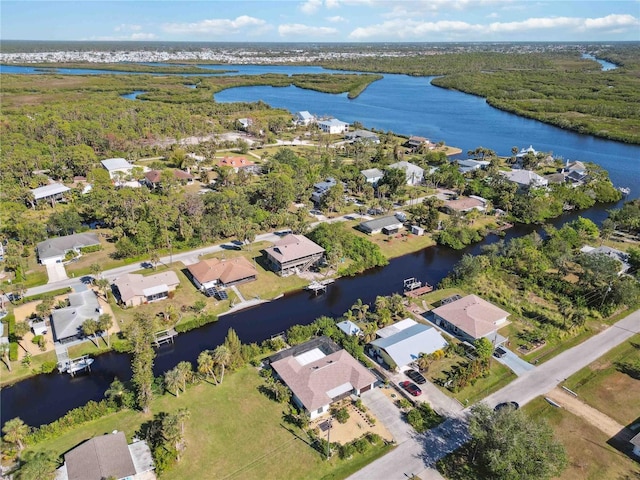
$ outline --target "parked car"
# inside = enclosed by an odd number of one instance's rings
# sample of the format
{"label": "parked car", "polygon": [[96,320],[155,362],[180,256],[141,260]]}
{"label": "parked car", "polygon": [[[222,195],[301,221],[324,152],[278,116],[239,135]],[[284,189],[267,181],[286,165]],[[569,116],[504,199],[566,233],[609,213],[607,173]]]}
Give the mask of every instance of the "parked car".
{"label": "parked car", "polygon": [[499,411],[507,409],[519,410],[519,405],[517,402],[513,401],[508,401],[510,402],[503,402],[498,404],[494,407],[494,411]]}
{"label": "parked car", "polygon": [[421,385],[426,383],[426,379],[425,378],[422,374],[415,370],[411,369],[408,370],[404,372],[407,377],[408,377],[417,384]]}
{"label": "parked car", "polygon": [[499,347],[495,349],[493,355],[497,358],[501,358],[505,356],[507,352],[506,351],[506,350],[501,347]]}
{"label": "parked car", "polygon": [[417,385],[412,382],[408,381],[404,381],[398,384],[410,394],[414,396],[418,396],[422,394],[421,390]]}

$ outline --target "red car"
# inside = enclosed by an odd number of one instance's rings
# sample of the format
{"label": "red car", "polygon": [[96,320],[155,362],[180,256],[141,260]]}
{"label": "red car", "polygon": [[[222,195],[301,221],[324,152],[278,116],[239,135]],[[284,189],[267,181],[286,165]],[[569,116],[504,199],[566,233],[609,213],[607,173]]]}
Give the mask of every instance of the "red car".
{"label": "red car", "polygon": [[404,381],[398,384],[410,394],[414,396],[418,396],[422,394],[422,392],[420,388],[415,384],[409,381]]}

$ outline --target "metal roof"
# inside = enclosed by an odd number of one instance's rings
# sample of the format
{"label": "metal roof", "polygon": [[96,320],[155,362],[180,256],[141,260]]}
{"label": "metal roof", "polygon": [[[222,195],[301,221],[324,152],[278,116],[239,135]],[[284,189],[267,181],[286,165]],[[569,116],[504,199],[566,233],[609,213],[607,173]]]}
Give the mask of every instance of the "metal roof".
{"label": "metal roof", "polygon": [[429,354],[435,351],[446,347],[447,343],[437,329],[421,324],[416,324],[397,333],[389,337],[376,340],[370,344],[385,350],[398,367],[403,367],[415,361],[419,358],[421,353]]}
{"label": "metal roof", "polygon": [[51,184],[36,188],[31,190],[35,200],[37,200],[55,195],[66,192],[71,189],[62,184],[58,183]]}
{"label": "metal roof", "polygon": [[101,162],[105,169],[109,171],[132,169],[133,165],[129,163],[126,159],[122,158],[112,158],[110,159],[106,159]]}

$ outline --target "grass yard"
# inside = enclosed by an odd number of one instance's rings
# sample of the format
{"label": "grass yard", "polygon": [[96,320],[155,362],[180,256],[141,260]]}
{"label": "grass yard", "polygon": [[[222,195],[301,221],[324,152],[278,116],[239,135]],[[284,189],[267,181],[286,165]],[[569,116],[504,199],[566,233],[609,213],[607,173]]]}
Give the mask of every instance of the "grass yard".
{"label": "grass yard", "polygon": [[[24,366],[21,362],[17,361],[11,362],[12,370],[9,372],[3,361],[0,365],[0,386],[5,386],[15,382],[37,374],[40,372],[42,367],[45,362],[57,362],[55,351],[48,352],[32,356],[31,366]],[[57,370],[53,371],[57,374]]]}
{"label": "grass yard", "polygon": [[[154,400],[152,406],[153,413],[174,411],[185,406],[190,412],[190,418],[187,422],[186,437],[187,447],[181,462],[168,472],[164,477],[178,480],[205,479],[316,479],[320,478],[335,479],[344,478],[388,450],[389,447],[373,447],[364,455],[355,454],[351,460],[340,460],[336,455],[328,462],[323,460],[320,454],[308,445],[306,435],[282,421],[283,405],[270,400],[257,390],[262,381],[254,368],[245,368],[235,373],[227,375],[222,385],[214,386],[204,382],[190,388],[178,398],[168,394]],[[49,450],[59,455],[81,442],[93,436],[119,430],[124,431],[130,440],[141,424],[151,418],[139,412],[123,411],[78,427],[72,431],[35,446],[33,450]]]}
{"label": "grass yard", "polygon": [[577,479],[591,480],[637,478],[640,474],[640,465],[608,444],[608,436],[582,419],[563,409],[555,408],[541,398],[537,398],[524,407],[525,412],[535,418],[544,419],[551,425],[555,433],[555,437],[565,446],[569,461],[569,466],[559,478],[568,480]]}
{"label": "grass yard", "polygon": [[580,399],[616,420],[623,425],[629,425],[640,417],[640,380],[619,371],[616,364],[620,362],[640,360],[640,335],[635,335],[634,337],[615,348],[591,364],[570,377],[564,384],[578,394]]}
{"label": "grass yard", "polygon": [[[395,235],[389,236],[382,234],[368,235],[355,228],[362,222],[358,221],[352,221],[344,222],[346,228],[351,228],[351,232],[364,238],[379,246],[384,256],[389,259],[394,258],[418,251],[436,244],[430,235],[417,236],[409,233],[405,230]],[[402,235],[409,234],[406,236]]]}
{"label": "grass yard", "polygon": [[456,287],[438,289],[434,291],[421,296],[416,300],[420,300],[420,304],[424,301],[430,309],[436,308],[443,299],[450,297],[457,294],[463,297],[467,295],[467,294]]}

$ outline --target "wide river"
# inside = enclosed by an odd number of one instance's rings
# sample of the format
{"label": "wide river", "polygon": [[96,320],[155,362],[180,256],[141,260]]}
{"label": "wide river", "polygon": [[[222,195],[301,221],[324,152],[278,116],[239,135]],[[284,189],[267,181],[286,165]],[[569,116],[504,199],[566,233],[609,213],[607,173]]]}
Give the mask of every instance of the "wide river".
{"label": "wide river", "polygon": [[[429,78],[386,74],[383,79],[372,84],[356,99],[350,100],[344,95],[330,95],[296,88],[248,87],[229,89],[215,95],[216,101],[223,102],[263,100],[271,105],[295,112],[303,109],[319,115],[331,115],[348,122],[360,121],[364,126],[407,135],[419,135],[467,150],[481,145],[496,150],[499,154],[508,155],[513,146],[533,148],[572,160],[593,161],[608,170],[615,185],[631,187],[631,198],[640,194],[640,147],[579,135],[492,108],[481,98],[431,86]],[[218,322],[178,336],[174,344],[159,348],[154,370],[159,375],[183,360],[194,361],[201,350],[213,348],[222,342],[229,328],[234,328],[243,342],[261,341],[285,330],[293,324],[308,324],[321,315],[337,316],[345,311],[360,297],[365,303],[372,303],[377,295],[385,295],[401,291],[403,278],[415,277],[435,285],[449,272],[464,252],[478,253],[480,244],[463,251],[434,247],[393,260],[387,267],[372,270],[356,277],[340,279],[325,294],[314,298],[305,292],[299,292],[249,310],[222,317]],[[0,424],[18,415],[31,426],[47,423],[90,400],[99,400],[113,378],[128,379],[131,375],[129,355],[110,353],[96,357],[90,374],[73,377],[58,374],[40,375],[0,390]],[[232,65],[223,67],[237,70],[236,74],[285,73],[316,73],[324,71],[317,67],[289,67]],[[600,207],[582,213],[599,222],[606,216],[606,208]],[[531,232],[531,227],[516,227],[508,232],[507,238]],[[2,73],[39,73],[22,71],[2,66]],[[569,215],[557,220],[557,225],[574,216]],[[497,237],[488,237],[483,244],[495,241]],[[95,71],[99,75],[109,72]]]}

